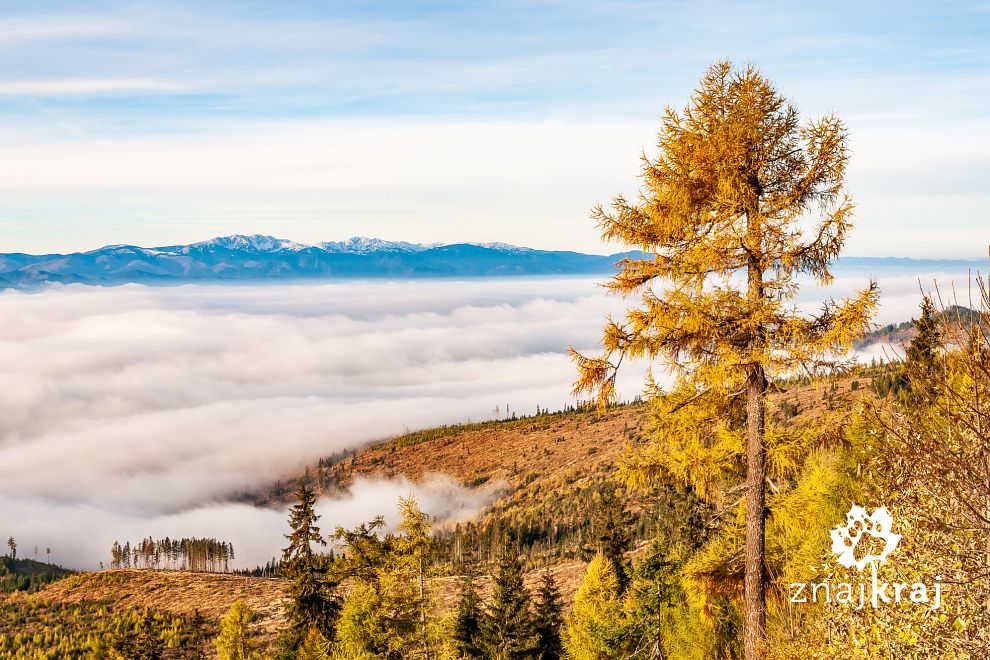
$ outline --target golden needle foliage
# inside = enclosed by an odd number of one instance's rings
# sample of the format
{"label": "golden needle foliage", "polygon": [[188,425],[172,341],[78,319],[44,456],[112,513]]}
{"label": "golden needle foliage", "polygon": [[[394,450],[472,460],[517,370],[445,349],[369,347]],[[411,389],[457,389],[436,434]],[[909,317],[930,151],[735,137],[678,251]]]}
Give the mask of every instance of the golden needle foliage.
{"label": "golden needle foliage", "polygon": [[221,621],[220,628],[220,633],[214,642],[219,660],[252,660],[260,657],[254,650],[251,640],[250,624],[254,621],[254,615],[243,601],[239,600],[234,603]]}
{"label": "golden needle foliage", "polygon": [[801,429],[766,428],[765,397],[782,378],[804,373],[817,377],[835,370],[855,339],[867,330],[879,296],[875,282],[844,301],[825,300],[817,314],[803,314],[794,303],[800,275],[824,286],[833,280],[828,266],[838,255],[849,230],[853,203],[842,186],[849,154],[844,123],[834,114],[802,124],[795,108],[751,65],[736,71],[728,61],[712,64],[682,112],[667,107],[660,127],[656,157],[643,156],[641,193],[635,202],[618,196],[608,211],[600,206],[593,211],[604,239],[640,249],[644,256],[622,260],[619,272],[605,285],[615,294],[640,298],[620,322],[609,318],[603,330],[603,354],[591,358],[571,351],[579,372],[574,393],[593,393],[601,410],[615,398],[615,373],[625,358],[660,359],[673,377],[673,390],[665,391],[650,379],[647,388],[653,399],[655,443],[629,457],[622,474],[633,486],[660,481],[695,489],[704,497],[719,504],[745,469],[745,530],[735,541],[745,546],[746,658],[761,658],[765,635],[765,483],[796,476],[817,436]]}
{"label": "golden needle foliage", "polygon": [[[643,250],[643,258],[625,258],[607,287],[616,294],[640,296],[640,305],[629,310],[623,322],[608,319],[603,332],[603,355],[594,358],[573,353],[579,369],[577,392],[594,392],[603,405],[614,397],[614,372],[622,358],[666,358],[666,365],[678,378],[679,397],[672,407],[696,403],[711,412],[712,423],[723,418],[732,397],[741,393],[748,369],[761,365],[769,377],[808,368],[814,373],[834,365],[834,356],[848,349],[854,339],[866,330],[879,293],[874,282],[847,301],[826,301],[817,315],[802,315],[792,303],[797,291],[796,277],[803,272],[822,285],[832,282],[829,264],[838,254],[849,229],[853,203],[841,187],[849,154],[843,122],[833,114],[801,126],[795,110],[753,66],[735,72],[728,61],[711,66],[683,112],[667,107],[660,127],[657,158],[643,157],[642,190],[637,203],[617,196],[610,212],[599,206],[593,211],[604,239]],[[738,278],[753,266],[761,279],[760,295],[754,297]]]}
{"label": "golden needle foliage", "polygon": [[590,563],[575,597],[572,612],[567,616],[563,641],[568,657],[577,660],[598,660],[621,657],[611,637],[618,638],[621,631],[622,602],[618,591],[619,583],[613,564],[599,551]]}

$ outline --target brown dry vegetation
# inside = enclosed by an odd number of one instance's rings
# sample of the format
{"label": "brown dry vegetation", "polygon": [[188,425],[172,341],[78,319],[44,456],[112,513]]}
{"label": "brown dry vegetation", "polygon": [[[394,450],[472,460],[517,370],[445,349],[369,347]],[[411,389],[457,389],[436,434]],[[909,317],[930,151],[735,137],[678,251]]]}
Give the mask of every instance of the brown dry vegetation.
{"label": "brown dry vegetation", "polygon": [[[517,420],[465,426],[429,435],[419,432],[375,444],[326,468],[326,473],[345,486],[356,477],[389,476],[403,475],[414,480],[433,473],[450,475],[466,486],[503,481],[510,492],[544,480],[571,481],[600,471],[603,467],[614,465],[623,454],[627,443],[641,440],[648,422],[648,406],[642,402],[611,409],[600,417],[591,411],[545,415]],[[798,419],[820,412],[829,396],[862,396],[869,389],[869,376],[850,375],[836,380],[834,392],[824,384],[797,385],[771,397],[770,411],[774,411],[783,401],[798,404]]]}
{"label": "brown dry vegetation", "polygon": [[484,425],[471,426],[437,437],[416,442],[414,434],[377,444],[330,467],[328,472],[346,485],[358,476],[388,476],[401,474],[415,480],[433,472],[447,474],[464,484],[505,483],[509,492],[546,479],[559,480],[582,476],[599,471],[603,465],[613,464],[622,453],[625,442],[643,432],[647,409],[643,403],[616,408],[599,417],[590,412],[549,415]]}
{"label": "brown dry vegetation", "polygon": [[122,569],[80,574],[54,583],[32,595],[16,594],[9,597],[37,602],[76,603],[86,601],[107,603],[115,611],[148,608],[183,615],[199,614],[209,621],[218,621],[237,600],[243,600],[257,616],[255,627],[263,638],[272,638],[287,623],[282,603],[286,581],[278,578],[250,578],[224,574],[128,569]]}
{"label": "brown dry vegetation", "polygon": [[[283,601],[287,582],[278,578],[253,578],[213,573],[201,573],[139,569],[120,569],[80,574],[57,582],[34,594],[16,593],[7,597],[12,600],[42,603],[105,603],[114,611],[154,609],[179,615],[200,615],[207,621],[217,623],[235,601],[241,600],[257,615],[253,627],[261,642],[272,642],[287,623]],[[584,569],[583,561],[570,560],[551,567],[551,571],[560,587],[563,600],[567,605],[572,601]],[[454,610],[462,582],[460,577],[442,577],[433,580],[433,592],[440,610],[446,613]],[[542,569],[530,571],[525,577],[525,585],[535,595],[538,590]],[[475,581],[478,592],[487,598],[492,588],[492,576],[482,575]]]}

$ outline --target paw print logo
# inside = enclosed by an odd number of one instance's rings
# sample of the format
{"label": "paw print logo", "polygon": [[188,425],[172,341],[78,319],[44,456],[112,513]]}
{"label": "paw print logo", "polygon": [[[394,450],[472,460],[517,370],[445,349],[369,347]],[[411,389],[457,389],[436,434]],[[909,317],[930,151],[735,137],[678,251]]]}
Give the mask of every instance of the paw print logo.
{"label": "paw print logo", "polygon": [[[877,508],[871,516],[864,508],[854,504],[846,515],[847,521],[845,525],[840,525],[830,532],[832,543],[832,550],[838,557],[838,564],[847,567],[855,567],[861,571],[868,565],[886,561],[888,556],[898,546],[901,536],[892,532],[893,521],[888,510],[884,507]],[[872,537],[878,541],[874,546],[882,545],[880,552],[863,554],[860,559],[856,559],[856,547],[867,537]]]}

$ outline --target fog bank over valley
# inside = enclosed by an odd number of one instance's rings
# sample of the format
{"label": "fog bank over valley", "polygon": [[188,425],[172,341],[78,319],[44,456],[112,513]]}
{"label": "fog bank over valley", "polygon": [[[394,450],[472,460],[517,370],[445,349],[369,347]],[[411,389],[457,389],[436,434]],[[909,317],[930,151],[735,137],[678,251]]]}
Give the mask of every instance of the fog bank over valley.
{"label": "fog bank over valley", "polygon": [[[25,557],[34,546],[53,548],[53,560],[71,567],[92,568],[109,558],[110,543],[149,536],[213,536],[235,544],[238,567],[264,563],[282,548],[287,514],[231,502],[236,493],[262,489],[329,455],[413,429],[494,418],[496,408],[530,415],[538,406],[555,410],[572,400],[569,393],[575,372],[566,354],[567,345],[595,353],[605,315],[621,316],[627,304],[597,287],[600,278],[487,278],[469,280],[250,285],[191,285],[163,288],[129,285],[117,287],[56,286],[34,293],[0,291],[5,320],[0,330],[0,369],[5,385],[0,392],[0,533],[16,536]],[[382,514],[393,516],[397,497],[413,491],[440,521],[470,518],[492,501],[493,491],[472,491],[439,474],[416,485],[403,479],[358,481],[345,498],[320,502],[324,533]],[[904,321],[917,311],[919,277],[927,286],[935,275],[878,274],[884,297],[878,323]],[[806,287],[798,303],[813,310],[824,295],[840,295],[866,283],[865,273],[841,273],[827,292]],[[620,397],[631,400],[641,389],[644,364],[622,371]],[[964,272],[937,276],[964,286]]]}

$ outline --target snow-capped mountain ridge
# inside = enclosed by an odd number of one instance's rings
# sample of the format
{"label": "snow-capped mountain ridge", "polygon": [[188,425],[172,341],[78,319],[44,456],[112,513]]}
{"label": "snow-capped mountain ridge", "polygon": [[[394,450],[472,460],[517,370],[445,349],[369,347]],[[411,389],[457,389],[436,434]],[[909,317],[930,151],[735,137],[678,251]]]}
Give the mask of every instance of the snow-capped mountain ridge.
{"label": "snow-capped mountain ridge", "polygon": [[[263,234],[233,234],[185,245],[177,245],[149,248],[141,248],[121,244],[103,247],[90,252],[105,251],[111,249],[123,249],[172,254],[188,254],[191,249],[201,249],[218,248],[258,253],[272,253],[282,251],[296,251],[310,249],[320,250],[336,254],[416,253],[439,247],[445,247],[454,244],[436,243],[412,243],[404,241],[394,241],[373,237],[356,236],[343,240],[312,243],[304,243]],[[532,252],[531,248],[521,247],[501,242],[470,242],[464,244],[513,253]]]}
{"label": "snow-capped mountain ridge", "polygon": [[227,236],[218,237],[205,241],[194,243],[189,246],[174,246],[179,248],[188,247],[208,247],[213,246],[231,249],[262,253],[276,252],[284,250],[293,251],[305,249],[311,246],[287,239],[278,238],[270,235],[256,234],[248,235],[235,234]]}
{"label": "snow-capped mountain ridge", "polygon": [[441,244],[427,244],[411,243],[403,241],[390,241],[378,238],[373,238],[356,236],[345,240],[321,242],[317,246],[327,251],[335,253],[366,254],[377,252],[395,252],[412,253],[421,252]]}
{"label": "snow-capped mountain ridge", "polygon": [[533,248],[523,247],[501,242],[488,242],[486,243],[470,243],[470,245],[491,249],[520,254],[535,251]]}

